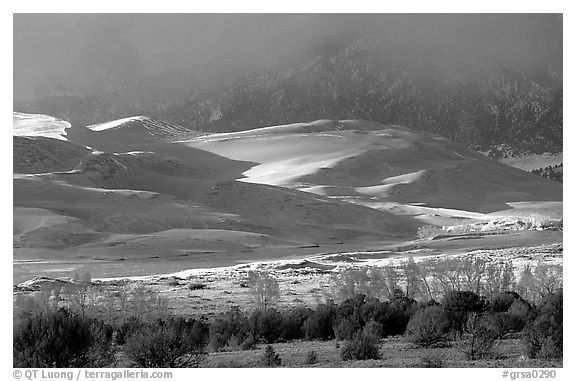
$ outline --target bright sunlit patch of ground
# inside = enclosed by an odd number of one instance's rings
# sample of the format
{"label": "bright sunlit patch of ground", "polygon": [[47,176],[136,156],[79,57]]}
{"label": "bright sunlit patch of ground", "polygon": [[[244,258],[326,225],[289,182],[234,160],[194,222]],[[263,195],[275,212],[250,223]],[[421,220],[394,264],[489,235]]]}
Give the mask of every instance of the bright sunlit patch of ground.
{"label": "bright sunlit patch of ground", "polygon": [[31,114],[15,112],[13,114],[13,135],[18,136],[42,136],[62,140],[67,140],[66,135],[67,135],[66,130],[72,126],[69,122],[51,116],[39,114]]}
{"label": "bright sunlit patch of ground", "polygon": [[119,119],[108,122],[87,126],[87,128],[93,131],[102,131],[119,127],[128,122],[142,120],[146,119],[146,117],[142,116],[132,116],[134,117],[129,117],[121,119]]}

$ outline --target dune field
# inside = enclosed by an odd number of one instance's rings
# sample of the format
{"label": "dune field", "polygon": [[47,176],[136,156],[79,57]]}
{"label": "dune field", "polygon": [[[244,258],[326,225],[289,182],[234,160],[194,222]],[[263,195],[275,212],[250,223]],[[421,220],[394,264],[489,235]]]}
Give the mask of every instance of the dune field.
{"label": "dune field", "polygon": [[[482,223],[498,219],[537,216],[541,219],[562,220],[562,185],[497,162],[439,136],[402,127],[359,120],[323,120],[230,133],[196,133],[174,125],[140,116],[84,127],[71,125],[47,116],[14,113],[14,283],[39,275],[64,276],[89,269],[96,277],[136,276],[169,273],[188,268],[208,268],[263,261],[401,245],[417,238],[418,229],[424,225],[447,226]],[[504,234],[493,242],[487,238],[480,247],[506,246],[508,241],[518,244],[513,236]],[[461,239],[457,245],[460,251],[479,243]],[[526,238],[526,244],[539,244],[538,239]],[[546,241],[562,241],[561,233]]]}

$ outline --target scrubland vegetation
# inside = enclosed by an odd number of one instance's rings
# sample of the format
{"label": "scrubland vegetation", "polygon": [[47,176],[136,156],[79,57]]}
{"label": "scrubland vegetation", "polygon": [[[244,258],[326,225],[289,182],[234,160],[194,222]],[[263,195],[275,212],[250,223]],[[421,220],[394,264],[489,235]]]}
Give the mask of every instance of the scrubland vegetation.
{"label": "scrubland vegetation", "polygon": [[539,168],[531,170],[530,173],[558,182],[563,182],[563,162],[554,166],[550,165],[543,168]]}
{"label": "scrubland vegetation", "polygon": [[[14,367],[185,367],[212,366],[222,367],[333,366],[395,366],[392,357],[396,347],[400,346],[411,353],[418,353],[418,360],[401,366],[432,367],[457,366],[488,366],[475,361],[498,361],[504,351],[516,353],[516,359],[537,359],[539,367],[562,365],[562,317],[563,313],[562,270],[560,266],[541,263],[516,269],[508,262],[489,262],[481,258],[442,259],[417,262],[410,259],[399,266],[345,269],[333,273],[325,297],[314,306],[303,305],[280,309],[276,302],[282,292],[272,273],[250,272],[245,283],[255,302],[252,308],[232,307],[213,316],[174,316],[167,307],[169,302],[159,293],[140,283],[128,285],[121,290],[112,292],[102,284],[92,283],[88,275],[69,282],[55,282],[32,294],[16,294],[14,300]],[[511,342],[518,351],[510,351]]]}

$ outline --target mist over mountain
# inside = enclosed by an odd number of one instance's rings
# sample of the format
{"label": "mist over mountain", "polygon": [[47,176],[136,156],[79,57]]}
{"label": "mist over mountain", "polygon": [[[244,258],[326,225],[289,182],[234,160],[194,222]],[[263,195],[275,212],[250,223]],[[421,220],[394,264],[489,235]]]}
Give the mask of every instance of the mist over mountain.
{"label": "mist over mountain", "polygon": [[515,149],[554,152],[562,149],[562,16],[553,14],[207,14],[28,15],[14,15],[14,111],[49,114],[69,121],[74,125],[87,125],[135,115],[149,115],[194,130],[225,132],[318,119],[364,119],[430,131],[483,150],[505,144]]}

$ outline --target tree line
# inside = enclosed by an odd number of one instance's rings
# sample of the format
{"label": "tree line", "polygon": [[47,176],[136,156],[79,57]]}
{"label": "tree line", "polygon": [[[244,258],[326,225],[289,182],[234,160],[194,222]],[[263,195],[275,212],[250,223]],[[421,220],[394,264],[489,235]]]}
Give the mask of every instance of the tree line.
{"label": "tree line", "polygon": [[563,168],[563,163],[553,166],[551,165],[543,168],[531,169],[530,173],[558,182],[563,182],[563,171],[558,171],[559,168]]}

